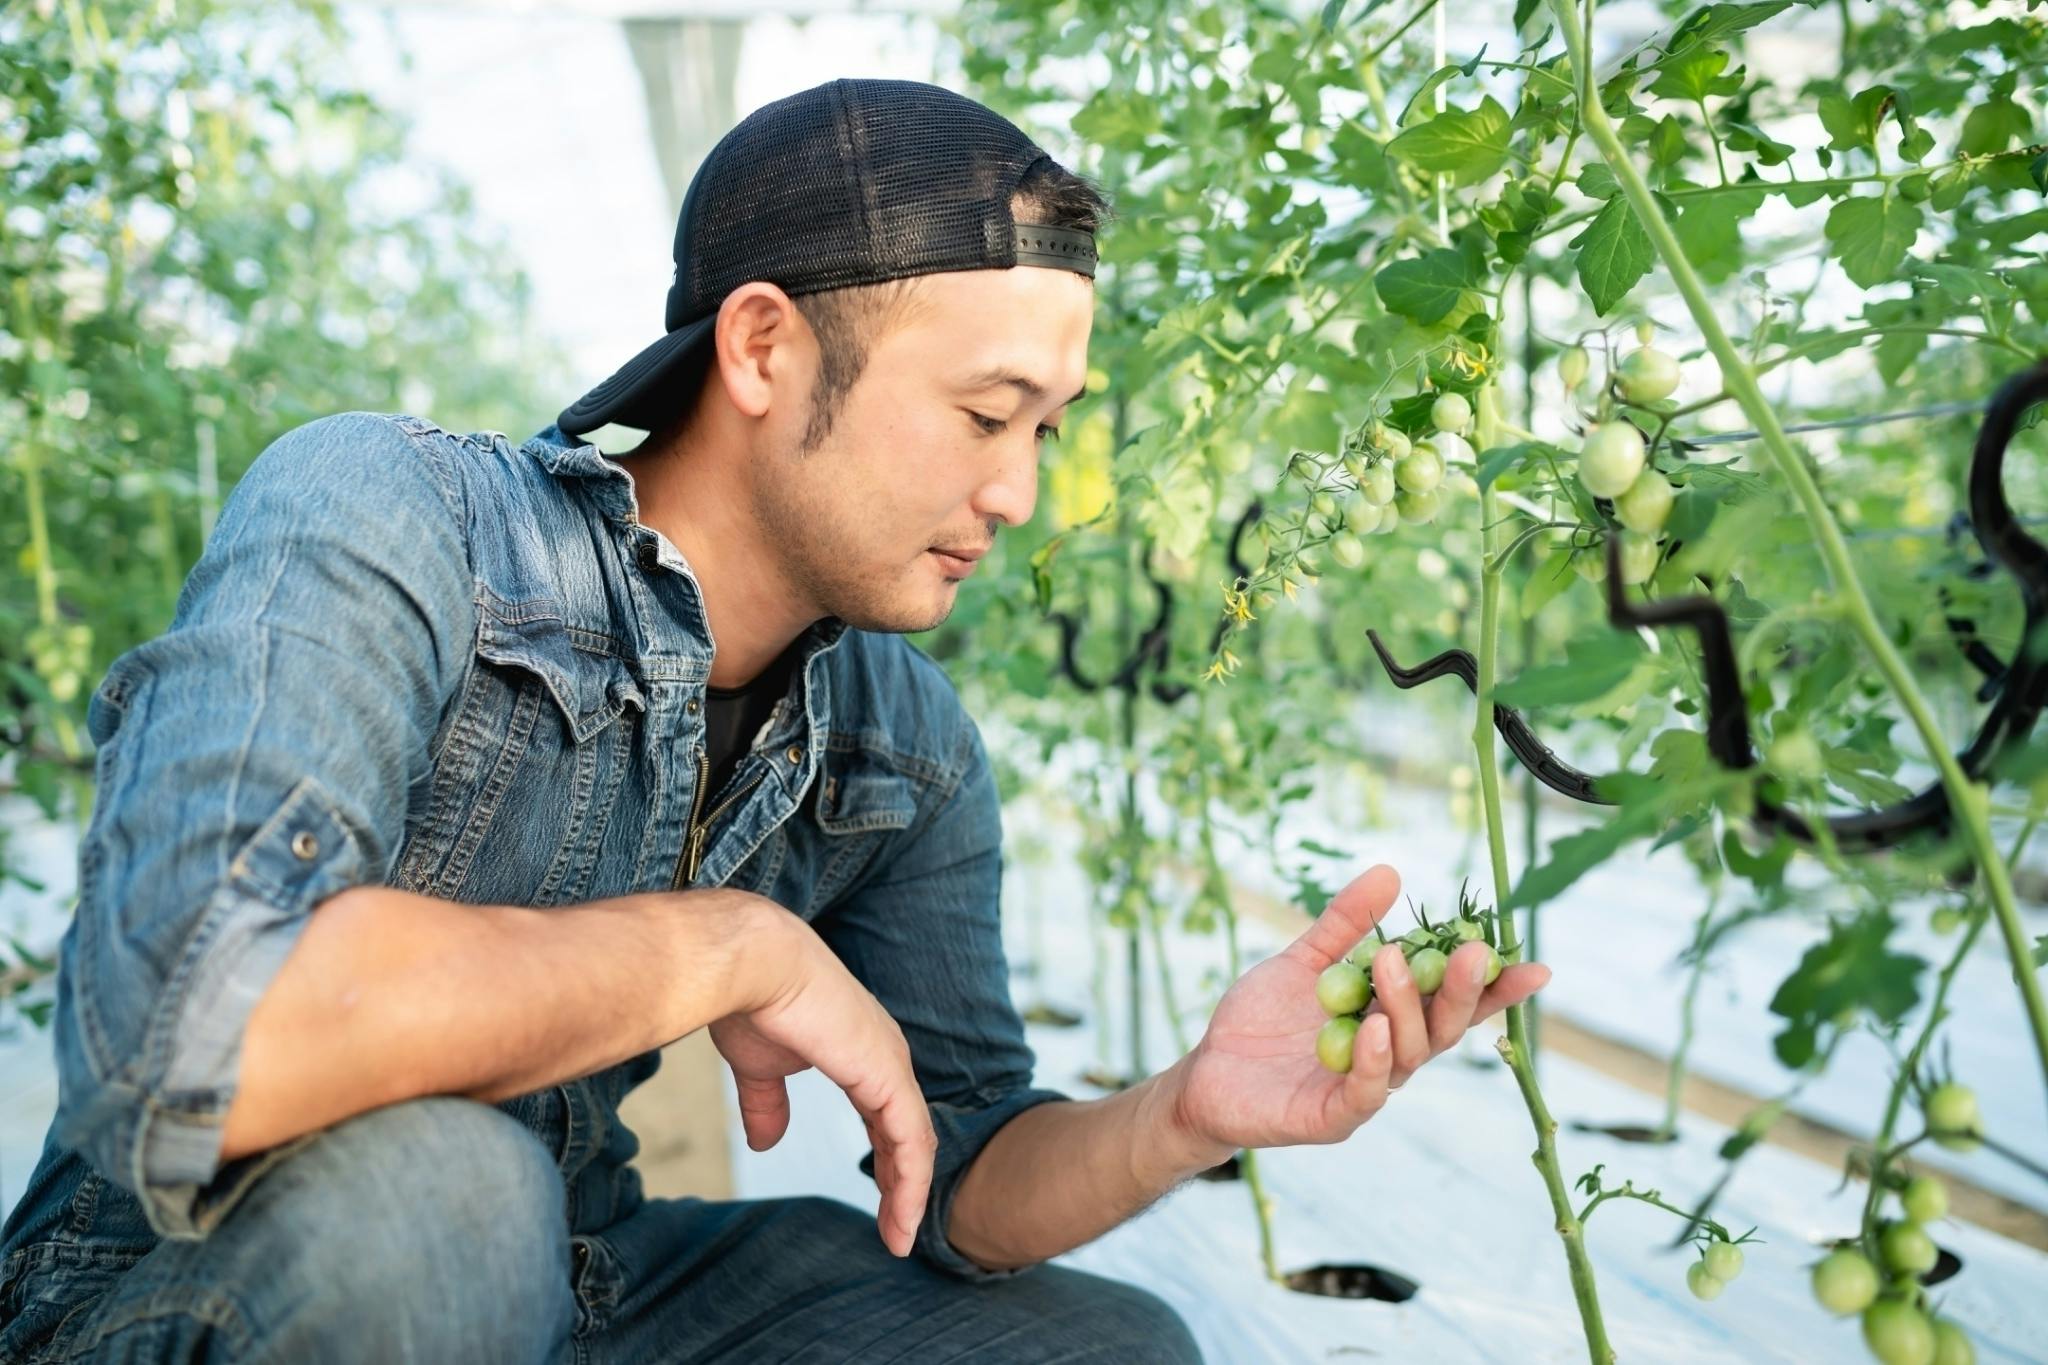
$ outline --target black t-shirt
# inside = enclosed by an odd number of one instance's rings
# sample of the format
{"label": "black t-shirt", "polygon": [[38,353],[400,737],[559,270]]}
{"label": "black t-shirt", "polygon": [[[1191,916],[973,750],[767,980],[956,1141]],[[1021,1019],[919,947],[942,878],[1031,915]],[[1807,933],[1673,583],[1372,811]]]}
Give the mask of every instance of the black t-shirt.
{"label": "black t-shirt", "polygon": [[788,688],[806,636],[801,635],[751,682],[736,688],[707,687],[705,702],[705,742],[709,773],[704,809],[707,813],[748,751],[748,747]]}

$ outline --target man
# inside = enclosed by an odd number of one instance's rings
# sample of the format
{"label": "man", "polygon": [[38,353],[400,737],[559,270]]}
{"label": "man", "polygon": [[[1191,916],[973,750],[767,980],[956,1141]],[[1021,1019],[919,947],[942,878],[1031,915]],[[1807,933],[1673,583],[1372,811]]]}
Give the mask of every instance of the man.
{"label": "man", "polygon": [[[1393,900],[1386,868],[1353,881],[1303,939],[1234,986],[1195,1053],[1122,1095],[1081,1104],[1031,1085],[1031,1056],[1008,998],[997,911],[1001,827],[987,753],[942,672],[899,637],[940,623],[999,528],[1031,518],[1038,446],[1084,382],[1100,199],[1001,117],[956,95],[912,82],[837,81],[757,111],[716,147],[693,182],[679,222],[665,336],[526,444],[361,413],[316,422],[277,441],[238,485],[164,635],[118,660],[91,702],[100,783],[58,982],[59,1112],[0,1261],[0,1356],[8,1360],[1198,1360],[1185,1326],[1146,1292],[1040,1262],[1097,1236],[1238,1147],[1341,1140],[1473,1020],[1537,989],[1543,968],[1513,967],[1482,995],[1479,952],[1461,951],[1427,1013],[1390,949],[1349,1076],[1318,1069],[1313,981]],[[787,1125],[786,1076],[816,1066],[846,1092],[872,1139],[880,1225],[834,1201],[645,1200],[616,1107],[672,1040],[704,1026],[732,1071],[750,1145],[772,1146]],[[619,461],[578,438],[611,421],[651,432]]]}

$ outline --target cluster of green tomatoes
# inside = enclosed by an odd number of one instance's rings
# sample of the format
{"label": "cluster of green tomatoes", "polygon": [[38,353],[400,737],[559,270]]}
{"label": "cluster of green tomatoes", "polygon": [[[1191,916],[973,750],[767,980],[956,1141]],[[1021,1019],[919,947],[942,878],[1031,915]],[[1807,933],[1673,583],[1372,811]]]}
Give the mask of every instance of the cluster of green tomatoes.
{"label": "cluster of green tomatoes", "polygon": [[[1933,1313],[1926,1304],[1922,1277],[1935,1267],[1940,1253],[1924,1226],[1946,1216],[1950,1204],[1946,1186],[1937,1178],[1924,1173],[1898,1179],[1893,1185],[1901,1216],[1883,1221],[1876,1230],[1876,1262],[1855,1244],[1833,1250],[1812,1268],[1812,1290],[1822,1306],[1838,1316],[1860,1314],[1863,1337],[1874,1358],[1884,1365],[1974,1365],[1974,1347],[1961,1325]],[[1949,1080],[1929,1089],[1922,1100],[1930,1137],[1940,1145],[1956,1151],[1973,1151],[1980,1142],[1981,1119],[1976,1095],[1967,1087]]]}
{"label": "cluster of green tomatoes", "polygon": [[[1613,398],[1628,406],[1647,407],[1665,403],[1680,385],[1680,368],[1676,359],[1650,345],[1647,325],[1638,331],[1642,344],[1617,361],[1596,422],[1585,431],[1576,466],[1577,482],[1594,498],[1607,500],[1620,527],[1619,557],[1623,582],[1633,585],[1649,581],[1660,559],[1662,533],[1676,497],[1671,483],[1650,461],[1647,443],[1637,425],[1613,412]],[[1586,378],[1591,363],[1584,347],[1573,345],[1560,354],[1557,369],[1568,393],[1576,391]],[[1574,563],[1595,580],[1605,575],[1604,557],[1583,555]]]}
{"label": "cluster of green tomatoes", "polygon": [[1375,422],[1347,442],[1341,463],[1358,488],[1359,498],[1341,509],[1333,493],[1317,493],[1311,507],[1333,533],[1327,547],[1331,556],[1342,567],[1355,570],[1365,562],[1364,534],[1390,534],[1402,524],[1428,524],[1440,513],[1452,464],[1471,464],[1471,450],[1462,435],[1474,418],[1469,401],[1461,394],[1445,392],[1436,398],[1430,413],[1435,433],[1418,441],[1385,424]]}
{"label": "cluster of green tomatoes", "polygon": [[1704,1242],[1700,1259],[1687,1269],[1687,1286],[1695,1296],[1704,1301],[1715,1300],[1740,1273],[1744,1264],[1744,1254],[1737,1243],[1722,1237],[1714,1237]]}
{"label": "cluster of green tomatoes", "polygon": [[1351,1068],[1356,1034],[1375,995],[1370,973],[1373,956],[1389,943],[1398,943],[1419,995],[1430,996],[1442,987],[1450,953],[1466,942],[1483,941],[1488,945],[1488,965],[1484,980],[1489,986],[1499,977],[1503,962],[1496,947],[1492,911],[1480,912],[1471,898],[1461,895],[1460,913],[1445,924],[1431,924],[1423,911],[1417,909],[1418,926],[1396,939],[1387,939],[1378,927],[1345,958],[1332,964],[1319,975],[1316,990],[1318,1002],[1329,1018],[1317,1036],[1317,1054],[1322,1065],[1333,1072],[1348,1073]]}

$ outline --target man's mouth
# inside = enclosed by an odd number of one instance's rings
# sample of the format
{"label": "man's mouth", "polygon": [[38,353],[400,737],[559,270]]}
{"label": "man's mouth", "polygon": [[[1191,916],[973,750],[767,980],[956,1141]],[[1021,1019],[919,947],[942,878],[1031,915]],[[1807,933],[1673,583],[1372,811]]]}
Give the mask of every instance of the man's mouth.
{"label": "man's mouth", "polygon": [[949,550],[932,547],[928,552],[937,558],[942,568],[950,577],[965,578],[973,572],[977,562],[986,552],[987,547],[954,549]]}

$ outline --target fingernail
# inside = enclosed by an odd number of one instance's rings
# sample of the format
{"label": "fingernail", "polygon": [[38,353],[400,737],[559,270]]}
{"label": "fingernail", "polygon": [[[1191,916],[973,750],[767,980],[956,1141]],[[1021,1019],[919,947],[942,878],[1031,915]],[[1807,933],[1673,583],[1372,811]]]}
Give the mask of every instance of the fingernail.
{"label": "fingernail", "polygon": [[1486,959],[1473,953],[1470,967],[1467,972],[1468,979],[1475,984],[1483,982],[1487,964]]}
{"label": "fingernail", "polygon": [[1389,1045],[1387,1027],[1383,1024],[1369,1030],[1369,1037],[1368,1042],[1371,1052],[1375,1055],[1385,1052]]}

